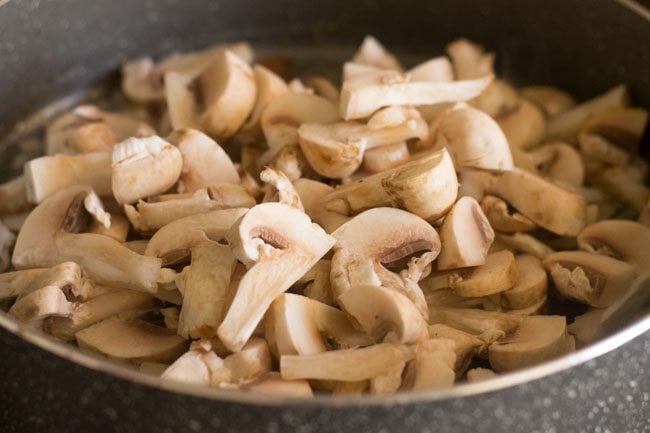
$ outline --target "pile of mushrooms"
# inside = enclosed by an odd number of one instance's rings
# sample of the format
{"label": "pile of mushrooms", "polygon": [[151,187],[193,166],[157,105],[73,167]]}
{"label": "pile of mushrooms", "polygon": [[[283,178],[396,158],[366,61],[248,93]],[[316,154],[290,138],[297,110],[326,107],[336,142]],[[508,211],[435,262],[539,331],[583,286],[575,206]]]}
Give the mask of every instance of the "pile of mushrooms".
{"label": "pile of mushrooms", "polygon": [[13,317],[56,338],[160,376],[163,385],[174,382],[310,397],[314,391],[336,394],[377,394],[445,388],[459,382],[481,380],[556,358],[598,338],[598,330],[632,303],[647,302],[650,261],[650,191],[646,185],[648,165],[636,152],[649,119],[647,110],[630,106],[623,84],[580,104],[562,89],[546,86],[516,88],[494,74],[494,55],[464,38],[448,44],[446,53],[407,70],[375,39],[367,36],[351,61],[344,63],[341,88],[322,76],[297,76],[286,82],[281,61],[253,63],[253,52],[246,43],[212,47],[203,51],[173,55],[157,63],[146,57],[123,65],[122,91],[131,104],[115,111],[80,105],[51,122],[45,132],[46,155],[26,162],[23,175],[0,186],[0,283],[0,300]]}

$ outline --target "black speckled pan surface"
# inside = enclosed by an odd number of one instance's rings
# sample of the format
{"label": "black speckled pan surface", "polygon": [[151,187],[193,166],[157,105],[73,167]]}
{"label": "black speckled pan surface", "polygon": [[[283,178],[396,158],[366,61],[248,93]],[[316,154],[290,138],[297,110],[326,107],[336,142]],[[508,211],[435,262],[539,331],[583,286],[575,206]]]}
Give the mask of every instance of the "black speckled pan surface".
{"label": "black speckled pan surface", "polygon": [[[445,43],[461,35],[476,40],[496,53],[501,74],[516,83],[556,84],[571,91],[579,98],[588,98],[620,82],[628,83],[636,104],[650,107],[650,14],[633,2],[597,0],[449,0],[363,0],[359,1],[225,0],[0,0],[0,144],[17,122],[48,103],[89,86],[112,71],[124,60],[143,54],[159,55],[175,50],[198,48],[219,41],[249,40],[252,44],[283,49],[309,49],[315,60],[332,59],[349,53],[365,34],[372,33],[397,52],[425,57],[441,53]],[[633,433],[650,432],[650,316],[629,318],[628,328],[614,333],[597,347],[554,362],[551,367],[530,370],[536,380],[526,381],[522,374],[504,378],[494,386],[462,390],[455,394],[427,394],[411,398],[364,401],[318,401],[307,403],[249,399],[236,395],[209,396],[155,388],[152,380],[128,380],[135,375],[119,368],[107,373],[103,362],[43,343],[41,338],[21,331],[30,342],[17,335],[14,323],[0,312],[0,432],[262,432],[490,432],[507,433],[598,432]],[[6,148],[0,146],[0,177],[7,177]],[[80,357],[85,367],[64,358]]]}

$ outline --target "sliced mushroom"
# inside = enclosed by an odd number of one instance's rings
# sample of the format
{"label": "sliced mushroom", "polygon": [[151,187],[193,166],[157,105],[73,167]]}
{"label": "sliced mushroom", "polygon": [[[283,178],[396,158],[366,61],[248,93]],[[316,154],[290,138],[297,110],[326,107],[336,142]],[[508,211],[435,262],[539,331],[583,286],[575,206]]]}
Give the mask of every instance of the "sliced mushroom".
{"label": "sliced mushroom", "polygon": [[147,245],[145,255],[161,258],[165,265],[175,263],[189,256],[191,247],[207,239],[219,241],[225,237],[226,233],[237,220],[249,210],[244,208],[236,208],[212,211],[202,214],[193,215],[179,219],[166,225],[156,232]]}
{"label": "sliced mushroom", "polygon": [[269,168],[265,168],[260,174],[260,179],[267,184],[265,196],[263,198],[263,202],[277,201],[277,202],[291,206],[301,211],[304,211],[300,196],[287,176],[282,172]]}
{"label": "sliced mushroom", "polygon": [[438,118],[432,125],[432,130],[434,146],[438,148],[447,147],[457,168],[475,168],[500,171],[513,169],[512,157],[508,143],[505,136],[495,121],[484,112],[470,107],[459,107],[447,111]]}
{"label": "sliced mushroom", "polygon": [[490,345],[488,349],[488,357],[491,367],[497,372],[511,371],[537,364],[564,354],[567,350],[567,329],[565,316],[520,316],[521,320],[514,332]]}
{"label": "sliced mushroom", "polygon": [[375,73],[365,74],[357,78],[344,82],[341,93],[339,109],[341,116],[346,120],[363,118],[370,115],[382,107],[394,105],[430,105],[445,102],[459,102],[471,99],[479,95],[489,85],[493,78],[491,75],[471,80],[448,82],[432,82],[428,81],[410,82],[408,77],[394,71],[382,71]]}
{"label": "sliced mushroom", "polygon": [[450,82],[454,80],[454,72],[451,63],[448,58],[444,56],[440,56],[419,64],[411,69],[407,72],[413,81]]}
{"label": "sliced mushroom", "polygon": [[196,350],[190,350],[182,355],[171,364],[160,376],[163,381],[173,381],[206,386],[210,385],[212,373],[208,365],[204,360],[206,354]]}
{"label": "sliced mushroom", "polygon": [[[247,208],[255,205],[255,201],[242,186],[231,184],[214,184],[205,189],[198,190],[188,196],[180,195],[171,195],[164,200],[160,201],[146,202],[140,201],[137,206],[125,205],[124,211],[136,230],[146,233],[163,227],[179,219],[198,214],[207,213],[215,210],[237,208]],[[175,200],[173,196],[179,196]]]}
{"label": "sliced mushroom", "polygon": [[487,185],[491,182],[494,175],[490,172],[479,170],[464,169],[459,171],[458,176],[458,181],[459,187],[458,196],[461,197],[467,196],[475,199],[480,202],[484,198],[486,194],[485,190]]}
{"label": "sliced mushroom", "polygon": [[[399,275],[388,270],[384,265],[410,256],[415,253],[426,251],[422,256],[424,267],[435,259],[440,250],[440,241],[435,229],[419,217],[401,210],[389,208],[375,208],[362,213],[337,229],[333,234],[337,241],[332,260],[331,280],[334,297],[338,299],[346,291],[357,285],[380,285],[400,292],[413,302],[425,318],[427,313],[426,304],[421,290],[417,284],[422,275],[413,276],[403,270]],[[395,227],[401,227],[398,232],[393,231]]]}
{"label": "sliced mushroom", "polygon": [[157,136],[139,139],[131,138],[116,145],[113,151],[112,160],[112,188],[113,194],[118,203],[122,205],[133,203],[143,198],[163,193],[170,189],[176,182],[181,174],[183,159],[181,152],[174,146]]}
{"label": "sliced mushroom", "polygon": [[469,102],[470,105],[484,112],[495,119],[505,117],[519,109],[521,101],[517,92],[509,83],[501,79],[495,79],[481,94]]}
{"label": "sliced mushroom", "polygon": [[177,147],[182,156],[182,169],[177,192],[192,192],[216,183],[227,183],[238,184],[241,180],[230,158],[220,146],[212,139],[199,131],[190,129],[176,130],[168,137],[168,141]]}
{"label": "sliced mushroom", "polygon": [[387,70],[385,68],[379,67],[352,61],[344,62],[342,76],[343,81],[351,80],[360,77],[364,75],[376,73]]}
{"label": "sliced mushroom", "polygon": [[244,61],[231,51],[225,50],[215,56],[214,60],[201,74],[197,79],[202,97],[205,102],[205,110],[201,117],[201,123],[207,132],[211,135],[221,139],[229,138],[242,126],[253,109],[256,97],[256,90],[255,79],[251,67]]}
{"label": "sliced mushroom", "polygon": [[363,168],[370,173],[379,173],[399,166],[409,161],[410,156],[407,144],[406,142],[399,142],[388,145],[369,149],[364,152],[363,159]]}
{"label": "sliced mushroom", "polygon": [[397,291],[378,286],[364,285],[358,285],[344,292],[338,297],[338,303],[356,322],[359,328],[376,341],[407,344],[418,342],[428,336],[427,323],[411,300]]}
{"label": "sliced mushroom", "polygon": [[552,254],[545,258],[544,264],[554,282],[556,288],[564,297],[595,307],[606,308],[620,298],[630,285],[637,273],[634,266],[610,257],[581,251],[565,251]]}
{"label": "sliced mushroom", "polygon": [[307,177],[314,177],[315,173],[314,173],[299,145],[292,145],[290,146],[285,146],[276,153],[272,160],[270,160],[267,166],[276,170],[281,171],[292,181],[298,180],[304,176]]}
{"label": "sliced mushroom", "polygon": [[571,143],[577,143],[579,132],[587,120],[592,116],[609,109],[614,108],[626,107],[629,97],[627,89],[624,85],[618,85],[605,93],[588,101],[582,103],[549,119],[546,131],[546,139],[563,141]]}
{"label": "sliced mushroom", "polygon": [[315,95],[321,96],[336,105],[339,102],[340,96],[338,88],[329,80],[327,78],[320,76],[304,76],[303,79],[307,87],[314,89]]}
{"label": "sliced mushroom", "polygon": [[262,115],[266,108],[273,99],[289,91],[288,87],[284,80],[274,72],[260,64],[254,66],[253,70],[257,89],[255,104],[251,113],[247,121],[242,127],[242,131],[256,135],[261,133],[260,125]]}
{"label": "sliced mushroom", "polygon": [[27,269],[9,272],[0,274],[0,301],[14,298],[28,291],[33,281],[48,270],[47,268],[37,268],[33,269]]}
{"label": "sliced mushroom", "polygon": [[531,103],[522,99],[515,110],[499,117],[497,121],[513,151],[518,150],[530,149],[540,143],[543,138],[546,125],[546,121],[541,110]]}
{"label": "sliced mushroom", "polygon": [[395,168],[337,188],[325,198],[325,202],[332,202],[338,199],[343,199],[346,206],[353,213],[371,208],[389,205],[406,210],[429,221],[435,221],[446,213],[455,201],[458,193],[458,183],[452,160],[448,152],[444,149],[436,152],[431,152],[414,160]]}
{"label": "sliced mushroom", "polygon": [[255,382],[246,385],[245,389],[256,393],[274,395],[293,397],[313,397],[313,392],[307,380],[287,380],[282,378],[280,374],[281,373],[271,372]]}
{"label": "sliced mushroom", "polygon": [[422,119],[409,119],[398,125],[379,129],[373,129],[366,125],[347,122],[328,125],[309,123],[302,124],[298,130],[301,148],[310,164],[318,174],[331,178],[345,178],[353,173],[360,167],[365,149],[387,145],[413,138],[424,138],[428,136],[428,127]]}
{"label": "sliced mushroom", "polygon": [[466,374],[467,381],[471,383],[478,382],[490,379],[496,377],[496,373],[493,370],[485,368],[473,368],[475,369],[468,370]]}
{"label": "sliced mushroom", "polygon": [[323,337],[318,329],[312,304],[307,298],[297,295],[284,293],[274,300],[266,314],[265,321],[265,335],[271,350],[278,360],[283,355],[306,355],[325,352],[327,348]]}
{"label": "sliced mushroom", "polygon": [[94,233],[110,237],[121,243],[125,242],[128,236],[130,228],[129,220],[121,215],[111,214],[110,216],[111,226],[107,229],[104,224],[96,220],[92,220],[87,230],[88,233]]}
{"label": "sliced mushroom", "polygon": [[373,66],[385,69],[401,70],[402,68],[396,57],[386,50],[386,48],[375,38],[373,36],[367,35],[358,49],[353,58],[353,62],[365,65]]}
{"label": "sliced mushroom", "polygon": [[293,182],[293,185],[299,196],[305,211],[313,220],[316,211],[321,208],[323,197],[333,190],[333,188],[325,183],[309,179],[301,178]]}
{"label": "sliced mushroom", "polygon": [[304,288],[303,293],[308,298],[333,306],[337,305],[333,297],[330,280],[331,264],[331,260],[320,260],[312,269],[314,273],[313,277]]}
{"label": "sliced mushroom", "polygon": [[73,303],[67,300],[66,296],[60,288],[56,286],[45,286],[20,297],[9,310],[9,314],[22,322],[29,323],[39,323],[45,318],[53,316],[67,316],[71,314],[74,307]]}
{"label": "sliced mushroom", "polygon": [[170,362],[178,358],[188,348],[185,340],[171,331],[148,323],[140,319],[126,318],[116,316],[95,324],[76,333],[75,336],[80,347],[98,352],[112,358],[133,363],[150,362]]}
{"label": "sliced mushroom", "polygon": [[476,308],[482,306],[483,302],[483,298],[469,298],[458,295],[448,287],[448,277],[449,271],[444,272],[444,288],[434,289],[433,290],[428,287],[429,280],[425,279],[420,284],[424,292],[429,311],[439,308]]}
{"label": "sliced mushroom", "polygon": [[552,117],[565,112],[577,105],[575,99],[568,93],[556,87],[550,86],[530,86],[520,89],[520,96],[532,102],[542,109],[547,116]]}
{"label": "sliced mushroom", "polygon": [[452,386],[456,377],[454,366],[456,362],[455,343],[451,340],[440,338],[426,340],[417,345],[415,349],[415,356],[412,362],[413,370],[412,384],[410,388],[416,391],[438,389]]}
{"label": "sliced mushroom", "polygon": [[[548,283],[548,277],[540,259],[530,255],[524,254],[519,255],[515,258],[516,266],[516,283],[512,288],[498,294],[497,304],[507,310],[522,310],[538,304],[546,299]],[[552,253],[549,257],[553,257]]]}
{"label": "sliced mushroom", "polygon": [[594,223],[584,228],[578,236],[578,244],[580,248],[586,251],[612,257],[629,263],[644,271],[650,270],[650,257],[647,253],[647,248],[650,243],[650,228],[633,221],[617,220],[608,220]]}
{"label": "sliced mushroom", "polygon": [[598,137],[605,142],[610,143],[623,149],[633,152],[637,151],[644,131],[648,122],[648,111],[642,108],[616,107],[601,111],[588,118],[584,124],[580,132],[580,137],[581,145],[584,137]]}
{"label": "sliced mushroom", "polygon": [[264,203],[254,207],[235,224],[226,236],[236,257],[250,269],[241,281],[234,299],[223,322],[218,329],[218,335],[225,346],[234,351],[240,350],[252,333],[275,297],[284,292],[317,262],[334,245],[334,239],[329,236],[318,226],[312,223],[307,215],[292,207],[278,203]]}
{"label": "sliced mushroom", "polygon": [[631,159],[631,154],[625,150],[617,146],[601,136],[596,134],[592,134],[580,133],[579,140],[580,149],[585,157],[589,159],[592,166],[591,170],[591,174],[597,174],[601,172],[603,167],[607,165],[612,165],[622,167],[627,166]]}
{"label": "sliced mushroom", "polygon": [[461,375],[469,366],[474,356],[483,353],[487,347],[486,343],[481,339],[473,335],[443,324],[434,324],[429,326],[429,336],[433,339],[443,339],[455,342],[453,349],[456,355],[453,367],[457,377]]}
{"label": "sliced mushroom", "polygon": [[0,215],[13,215],[26,210],[29,208],[29,203],[27,197],[27,191],[26,178],[23,176],[19,176],[4,183],[0,184]]}
{"label": "sliced mushroom", "polygon": [[516,169],[499,174],[495,179],[494,183],[488,187],[488,191],[501,197],[525,216],[540,226],[554,233],[561,235],[577,235],[586,223],[586,203],[583,197],[560,187],[538,176],[521,169]]}
{"label": "sliced mushroom", "polygon": [[15,242],[16,238],[15,234],[11,231],[0,221],[0,272],[5,272],[11,263],[11,250]]}
{"label": "sliced mushroom", "polygon": [[169,71],[164,74],[164,90],[170,125],[173,130],[177,130],[185,128],[200,128],[198,103],[194,94],[189,88],[192,78],[185,74],[174,71]]}
{"label": "sliced mushroom", "polygon": [[230,355],[225,358],[223,364],[223,368],[217,372],[212,377],[212,384],[231,383],[237,385],[256,380],[270,372],[272,365],[272,358],[266,341],[260,338],[252,338],[238,352]]}
{"label": "sliced mushroom", "polygon": [[506,202],[499,198],[491,195],[486,195],[481,201],[481,207],[491,227],[496,230],[503,233],[508,233],[525,232],[533,230],[537,227],[531,220],[519,213],[510,211]]}
{"label": "sliced mushroom", "polygon": [[485,263],[489,248],[494,239],[494,232],[480,206],[472,197],[461,197],[447,214],[440,230],[440,236],[442,247],[437,263],[439,270],[453,269],[481,265]]}
{"label": "sliced mushroom", "polygon": [[578,187],[584,185],[585,175],[585,170],[583,161],[580,155],[575,148],[565,143],[558,142],[545,144],[533,150],[529,153],[536,166],[543,176]]}
{"label": "sliced mushroom", "polygon": [[510,251],[505,250],[488,255],[483,265],[473,268],[460,269],[455,271],[450,274],[449,281],[450,286],[456,294],[466,297],[475,297],[486,296],[506,291],[514,286],[516,282],[516,270],[515,259],[513,255]]}
{"label": "sliced mushroom", "polygon": [[402,384],[402,378],[404,370],[406,366],[406,362],[399,363],[391,370],[383,374],[369,380],[369,388],[370,394],[392,394],[399,390],[399,389]]}
{"label": "sliced mushroom", "polygon": [[476,336],[488,344],[490,344],[506,336],[514,333],[523,319],[522,317],[508,314],[485,311],[477,309],[451,308],[438,308],[430,312],[430,317],[429,321],[432,325],[439,324],[446,325]]}
{"label": "sliced mushroom", "polygon": [[302,123],[312,123],[327,124],[335,122],[339,119],[337,108],[329,101],[319,96],[303,93],[288,92],[278,96],[271,101],[263,112],[260,122],[267,144],[272,152],[268,155],[262,157],[261,163],[266,164],[282,147],[299,144],[298,129]]}
{"label": "sliced mushroom", "polygon": [[413,357],[413,353],[408,347],[389,343],[383,343],[363,348],[338,350],[311,355],[285,355],[280,358],[280,371],[284,379],[316,379],[346,381],[360,381],[374,378],[389,372],[402,363],[409,360]]}
{"label": "sliced mushroom", "polygon": [[152,295],[131,290],[117,290],[100,295],[74,306],[68,317],[51,317],[46,320],[43,325],[44,331],[58,338],[66,341],[73,340],[76,333],[81,330],[115,315],[132,310],[147,308],[152,305]]}
{"label": "sliced mushroom", "polygon": [[446,50],[451,59],[457,79],[473,79],[493,73],[494,53],[485,53],[482,47],[464,38],[460,38],[447,45]]}
{"label": "sliced mushroom", "polygon": [[626,171],[626,169],[616,167],[612,167],[606,169],[598,175],[595,181],[601,188],[623,203],[631,207],[635,212],[640,213],[650,199],[650,189],[644,184],[631,177]]}
{"label": "sliced mushroom", "polygon": [[533,236],[523,233],[515,233],[511,235],[496,233],[496,242],[499,242],[507,248],[515,252],[527,254],[531,255],[541,260],[542,260],[548,255],[554,253],[553,249]]}
{"label": "sliced mushroom", "polygon": [[185,338],[209,337],[215,335],[216,330],[223,320],[228,307],[227,300],[233,296],[229,293],[230,281],[236,262],[235,258],[228,246],[221,245],[213,241],[206,240],[193,246],[191,264],[187,270],[182,273],[183,303],[180,311],[178,333]]}
{"label": "sliced mushroom", "polygon": [[40,203],[57,192],[74,185],[87,185],[94,189],[98,194],[103,196],[112,194],[111,181],[111,154],[102,152],[73,155],[57,155],[40,157],[29,161],[25,166],[26,191],[28,202],[36,204]]}

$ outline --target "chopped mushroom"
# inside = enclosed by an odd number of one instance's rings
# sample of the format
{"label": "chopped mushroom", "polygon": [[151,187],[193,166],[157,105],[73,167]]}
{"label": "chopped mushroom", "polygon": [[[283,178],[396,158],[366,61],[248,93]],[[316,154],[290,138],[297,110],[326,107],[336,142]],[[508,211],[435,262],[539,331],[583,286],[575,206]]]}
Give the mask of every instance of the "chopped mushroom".
{"label": "chopped mushroom", "polygon": [[543,139],[546,126],[546,121],[543,114],[539,108],[525,100],[520,100],[516,110],[501,116],[496,120],[507,139],[513,151],[518,150],[529,149],[536,146]]}
{"label": "chopped mushroom", "polygon": [[102,152],[73,155],[61,155],[45,156],[29,161],[25,166],[26,191],[29,202],[36,204],[40,203],[57,192],[74,185],[87,185],[94,189],[100,196],[110,195],[112,191],[111,182],[111,154]]}
{"label": "chopped mushroom", "polygon": [[540,259],[530,255],[522,254],[515,257],[516,271],[516,283],[511,289],[501,292],[498,296],[499,305],[507,310],[519,310],[531,307],[542,301],[546,301],[548,282],[547,274]]}
{"label": "chopped mushroom", "polygon": [[468,370],[466,374],[467,380],[469,382],[478,382],[490,379],[496,377],[496,373],[493,370],[484,368],[473,368],[475,369]]}
{"label": "chopped mushroom", "polygon": [[456,361],[455,344],[452,340],[435,338],[426,340],[422,342],[415,347],[415,356],[413,360],[413,376],[411,389],[416,390],[429,390],[450,387],[454,383],[456,376],[454,369]]}
{"label": "chopped mushroom", "polygon": [[529,86],[521,89],[520,94],[522,97],[534,103],[543,110],[546,115],[552,117],[567,111],[575,106],[576,102],[574,98],[566,92],[558,88],[550,86]]}
{"label": "chopped mushroom", "polygon": [[249,268],[239,285],[236,294],[223,322],[218,329],[218,335],[225,346],[234,351],[240,350],[248,339],[274,298],[285,291],[320,259],[334,245],[334,239],[329,236],[318,226],[312,223],[306,215],[295,208],[278,203],[264,203],[253,208],[234,225],[227,235],[235,256]]}
{"label": "chopped mushroom", "polygon": [[313,397],[313,392],[307,380],[289,380],[283,379],[279,373],[271,372],[252,383],[245,385],[245,389],[258,393],[283,396],[296,397]]}
{"label": "chopped mushroom", "polygon": [[339,109],[342,118],[346,120],[363,118],[383,107],[394,105],[428,105],[446,102],[459,102],[468,100],[477,96],[489,85],[493,78],[491,75],[471,80],[448,82],[450,83],[425,81],[413,82],[409,81],[409,77],[394,71],[382,71],[374,73],[370,73],[344,82],[341,93]]}
{"label": "chopped mushroom", "polygon": [[95,324],[76,333],[75,336],[80,347],[92,350],[103,354],[109,357],[133,363],[152,362],[170,362],[176,359],[185,351],[187,344],[185,340],[171,331],[151,324],[140,319],[116,316]]}
{"label": "chopped mushroom", "polygon": [[30,293],[18,299],[9,310],[9,314],[23,322],[30,323],[39,322],[47,317],[54,316],[67,316],[71,314],[73,309],[73,304],[67,300],[65,295],[59,287],[53,286],[45,286]]}
{"label": "chopped mushroom", "polygon": [[467,368],[470,364],[474,356],[484,353],[487,347],[486,343],[480,338],[476,336],[443,324],[433,324],[428,327],[429,335],[432,339],[450,340],[454,342],[453,349],[455,353],[455,362],[453,366],[456,376],[460,376]]}
{"label": "chopped mushroom", "polygon": [[515,259],[513,255],[510,251],[505,250],[488,255],[483,265],[473,268],[468,268],[457,270],[451,273],[449,277],[449,284],[456,294],[466,297],[475,297],[491,295],[497,293],[503,292],[513,287],[516,282],[516,270]]}
{"label": "chopped mushroom", "polygon": [[62,190],[40,204],[28,217],[17,238],[12,260],[13,265],[18,269],[53,266],[63,261],[69,260],[79,263],[90,277],[98,283],[113,284],[120,287],[149,291],[155,291],[160,267],[160,259],[145,257],[133,252],[108,236],[81,232],[92,215],[109,226],[110,222],[97,197],[89,187],[78,186]]}
{"label": "chopped mushroom", "polygon": [[452,269],[481,265],[485,263],[489,248],[494,239],[494,232],[480,206],[472,197],[461,197],[447,214],[440,230],[442,248],[437,262],[439,270]]}
{"label": "chopped mushroom", "polygon": [[567,183],[578,187],[584,184],[585,174],[584,164],[580,155],[575,148],[565,143],[558,142],[545,144],[533,150],[529,153],[542,175],[546,176],[558,181]]}
{"label": "chopped mushroom", "polygon": [[202,97],[205,102],[205,110],[201,117],[201,124],[209,134],[221,139],[229,138],[242,126],[253,109],[257,92],[252,68],[233,52],[225,50],[215,56],[214,60],[201,74],[197,79]]}
{"label": "chopped mushroom", "polygon": [[13,232],[8,229],[1,221],[0,223],[0,272],[5,272],[11,263],[11,250],[15,242],[16,238]]}
{"label": "chopped mushroom", "polygon": [[396,57],[387,51],[375,37],[367,35],[364,39],[358,50],[353,57],[353,62],[354,62],[364,65],[374,66],[379,68],[388,69],[401,70],[402,68]]}
{"label": "chopped mushroom", "polygon": [[550,276],[553,280],[555,288],[565,297],[595,307],[607,307],[620,298],[630,285],[637,273],[632,265],[610,257],[581,251],[562,251],[547,256],[544,260],[544,265],[549,272]]}
{"label": "chopped mushroom", "polygon": [[370,173],[379,173],[399,166],[409,161],[410,156],[407,144],[406,142],[400,142],[392,144],[369,149],[364,152],[363,161],[363,168]]}
{"label": "chopped mushroom", "polygon": [[216,142],[206,135],[196,130],[188,129],[182,129],[174,132],[167,138],[169,142],[177,147],[182,156],[182,168],[178,186],[178,193],[195,191],[215,183],[227,183],[238,184],[240,180],[238,173],[228,155]]}
{"label": "chopped mushroom", "polygon": [[112,155],[112,191],[117,202],[123,205],[134,203],[140,199],[166,192],[175,184],[181,174],[183,159],[181,152],[174,146],[157,136],[139,139],[131,138],[116,145]]}
{"label": "chopped mushroom", "polygon": [[0,184],[0,215],[13,215],[26,210],[29,208],[29,204],[27,196],[27,192],[26,178],[23,176],[19,176],[4,183]]}
{"label": "chopped mushroom", "polygon": [[491,195],[486,195],[481,201],[481,207],[490,225],[493,229],[503,233],[508,233],[525,232],[533,230],[537,227],[530,219],[517,212],[510,211],[506,202],[499,198]]}

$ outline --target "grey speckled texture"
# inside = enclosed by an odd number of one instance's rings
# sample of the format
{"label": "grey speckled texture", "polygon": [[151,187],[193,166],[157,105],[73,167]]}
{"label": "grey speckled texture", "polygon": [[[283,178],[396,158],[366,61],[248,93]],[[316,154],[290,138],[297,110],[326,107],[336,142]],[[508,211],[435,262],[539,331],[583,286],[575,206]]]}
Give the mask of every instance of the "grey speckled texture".
{"label": "grey speckled texture", "polygon": [[650,331],[617,350],[587,363],[547,378],[493,393],[453,400],[389,407],[351,407],[335,409],[313,406],[278,408],[219,402],[180,395],[131,383],[75,365],[35,348],[0,330],[0,342],[3,348],[0,358],[0,424],[4,433],[66,432],[183,433],[216,431],[229,432],[309,433],[313,432],[352,433],[426,432],[435,433],[469,432],[482,433],[552,433],[575,432],[645,433],[650,431]]}
{"label": "grey speckled texture", "polygon": [[[446,42],[460,35],[480,41],[497,54],[501,74],[520,83],[555,83],[585,99],[619,82],[627,81],[637,102],[650,106],[650,24],[614,1],[598,0],[449,0],[361,0],[352,2],[340,0],[142,0],[13,0],[0,7],[0,138],[33,110],[92,83],[132,56],[205,46],[213,42],[243,39],[278,47],[298,44],[304,48],[356,44],[366,33],[372,33],[398,51],[431,55],[440,54]],[[32,346],[0,328],[0,430],[7,433],[70,432],[284,432],[505,432],[509,433],[594,432],[631,433],[650,432],[649,333],[594,361],[542,380],[485,395],[440,402],[391,407],[329,409],[315,406],[284,408],[258,407],[189,397],[138,385],[67,362]]]}

